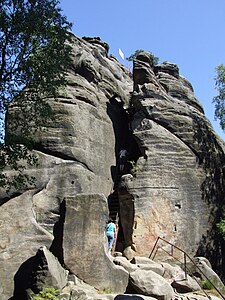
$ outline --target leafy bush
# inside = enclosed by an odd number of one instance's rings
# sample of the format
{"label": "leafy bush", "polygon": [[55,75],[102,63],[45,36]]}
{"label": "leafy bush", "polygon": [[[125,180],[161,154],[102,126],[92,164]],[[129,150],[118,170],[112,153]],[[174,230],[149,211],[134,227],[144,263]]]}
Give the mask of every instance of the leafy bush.
{"label": "leafy bush", "polygon": [[136,176],[136,175],[139,170],[139,169],[136,162],[133,160],[128,162],[131,164],[131,171],[132,175]]}
{"label": "leafy bush", "polygon": [[206,290],[212,290],[214,288],[212,283],[208,280],[207,279],[203,281],[202,282],[202,288]]}
{"label": "leafy bush", "polygon": [[217,225],[216,225],[220,234],[221,234],[224,240],[225,240],[225,213],[218,224],[217,222]]}
{"label": "leafy bush", "polygon": [[59,290],[54,289],[56,288],[51,287],[47,287],[43,289],[40,293],[33,296],[32,299],[33,300],[56,300],[59,298],[57,297],[59,294]]}

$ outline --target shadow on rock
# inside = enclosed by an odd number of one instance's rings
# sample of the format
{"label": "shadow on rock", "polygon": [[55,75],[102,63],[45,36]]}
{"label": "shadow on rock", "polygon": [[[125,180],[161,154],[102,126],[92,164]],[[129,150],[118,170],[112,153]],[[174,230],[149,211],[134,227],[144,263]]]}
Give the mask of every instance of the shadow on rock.
{"label": "shadow on rock", "polygon": [[141,300],[145,299],[140,296],[136,295],[128,295],[120,294],[122,295],[118,295],[113,299],[116,300],[130,300],[128,299],[135,300]]}
{"label": "shadow on rock", "polygon": [[27,290],[31,288],[35,293],[39,292],[35,286],[35,279],[33,275],[34,270],[38,270],[37,269],[39,265],[39,254],[37,253],[36,255],[30,258],[21,265],[14,277],[14,292],[13,296],[10,300],[19,300],[24,299],[24,300],[28,299],[28,297]]}

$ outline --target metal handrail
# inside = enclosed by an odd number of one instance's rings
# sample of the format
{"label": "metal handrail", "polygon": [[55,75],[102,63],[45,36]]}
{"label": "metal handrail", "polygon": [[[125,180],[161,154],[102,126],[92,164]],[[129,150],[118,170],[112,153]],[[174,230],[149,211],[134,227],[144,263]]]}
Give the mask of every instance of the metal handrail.
{"label": "metal handrail", "polygon": [[[187,269],[188,271],[187,264],[187,257],[204,277],[205,277],[224,300],[225,300],[225,297],[211,281],[202,271],[196,264],[194,261],[185,251],[171,243],[160,237],[158,237],[152,250],[149,256],[150,259],[155,251],[155,253],[152,259],[153,261],[159,248],[161,249],[168,254],[181,263],[178,259],[174,257],[173,252],[173,248],[174,248],[180,251],[184,254],[184,265],[185,279],[187,279]],[[157,244],[159,240],[161,240],[166,243],[170,245],[171,245],[171,252],[173,253],[170,253],[158,245],[157,250],[156,248]],[[207,294],[205,290],[203,290],[197,280],[196,281],[202,290],[206,295],[209,299],[211,299],[209,295]],[[154,250],[156,249],[156,251]]]}

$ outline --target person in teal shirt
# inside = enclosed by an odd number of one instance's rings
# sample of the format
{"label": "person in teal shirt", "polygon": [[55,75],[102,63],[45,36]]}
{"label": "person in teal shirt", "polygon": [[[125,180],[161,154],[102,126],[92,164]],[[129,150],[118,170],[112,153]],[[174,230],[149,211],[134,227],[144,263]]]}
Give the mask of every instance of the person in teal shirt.
{"label": "person in teal shirt", "polygon": [[112,254],[113,243],[115,238],[116,230],[116,225],[114,224],[112,219],[110,218],[109,217],[108,222],[106,228],[106,234],[108,239],[108,243],[109,253]]}

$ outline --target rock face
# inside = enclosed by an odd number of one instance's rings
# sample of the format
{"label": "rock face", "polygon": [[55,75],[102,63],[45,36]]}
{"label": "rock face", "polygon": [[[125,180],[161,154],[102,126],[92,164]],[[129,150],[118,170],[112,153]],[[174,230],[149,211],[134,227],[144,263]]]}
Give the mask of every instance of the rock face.
{"label": "rock face", "polygon": [[[149,255],[158,236],[178,246],[191,255],[211,249],[211,258],[219,267],[219,263],[212,253],[221,252],[218,239],[215,232],[215,224],[218,220],[219,212],[225,203],[222,197],[224,193],[224,143],[217,138],[204,114],[202,107],[195,97],[190,83],[180,75],[178,67],[167,62],[154,67],[151,60],[145,52],[138,56],[134,62],[134,91],[131,98],[130,104],[133,114],[132,128],[134,137],[138,144],[141,153],[136,162],[133,179],[128,175],[123,176],[119,188],[119,194],[121,206],[121,221],[125,235],[125,247],[131,246],[141,255]],[[165,244],[160,244],[166,251],[172,246]]]}
{"label": "rock face", "polygon": [[[192,256],[196,254],[208,257],[214,268],[222,274],[224,267],[224,245],[216,233],[216,224],[219,220],[224,203],[225,186],[224,177],[224,144],[215,134],[194,94],[190,83],[180,75],[177,65],[166,62],[154,67],[152,57],[145,53],[140,54],[134,62],[133,80],[128,71],[114,58],[107,55],[108,45],[97,38],[81,38],[73,37],[73,63],[68,73],[68,86],[56,100],[48,99],[55,114],[55,122],[46,130],[36,133],[34,151],[39,158],[39,167],[26,169],[27,174],[36,177],[36,186],[27,190],[15,191],[8,195],[2,190],[0,197],[1,209],[0,290],[3,300],[12,296],[14,288],[13,279],[21,266],[34,256],[40,247],[45,246],[73,273],[101,289],[108,281],[110,287],[122,290],[126,281],[126,272],[114,268],[106,253],[107,243],[104,234],[103,225],[107,218],[106,203],[102,199],[111,195],[120,203],[118,245],[130,259],[135,255],[149,255],[156,239],[159,236],[180,247]],[[96,218],[98,209],[99,219],[91,232],[92,250],[98,259],[93,260],[83,231],[87,225],[92,226],[87,214],[92,215],[92,209]],[[121,149],[128,149],[129,156],[124,173],[118,173],[118,154]],[[110,277],[104,277],[106,270],[123,277],[121,286],[116,280],[112,281]],[[9,113],[8,125],[12,122],[16,108],[12,103]],[[90,262],[97,270],[93,275]],[[158,252],[162,257],[166,255],[162,250]],[[161,245],[167,251],[169,246]],[[101,262],[97,268],[97,260]]]}
{"label": "rock face", "polygon": [[65,265],[69,268],[71,272],[77,275],[78,277],[99,290],[109,289],[113,292],[124,293],[128,284],[128,273],[124,269],[113,264],[108,254],[106,235],[102,235],[105,231],[106,222],[108,214],[107,201],[104,195],[89,195],[81,194],[74,197],[66,198],[66,213],[64,227],[63,247],[64,249],[64,259]]}
{"label": "rock face", "polygon": [[53,240],[53,236],[44,228],[39,224],[35,218],[34,212],[32,208],[33,206],[34,191],[29,191],[24,193],[24,194],[9,201],[0,207],[1,219],[1,238],[0,273],[0,288],[3,300],[7,299],[13,294],[14,286],[14,281],[20,268],[27,267],[33,259],[37,251],[40,246],[50,246]]}
{"label": "rock face", "polygon": [[46,287],[50,287],[61,290],[67,285],[69,271],[65,270],[60,264],[55,256],[45,247],[41,247],[37,252],[37,254],[33,257],[26,263],[21,266],[16,274],[14,279],[15,283],[15,288],[14,293],[15,299],[25,299],[31,297],[36,293],[41,291]]}

